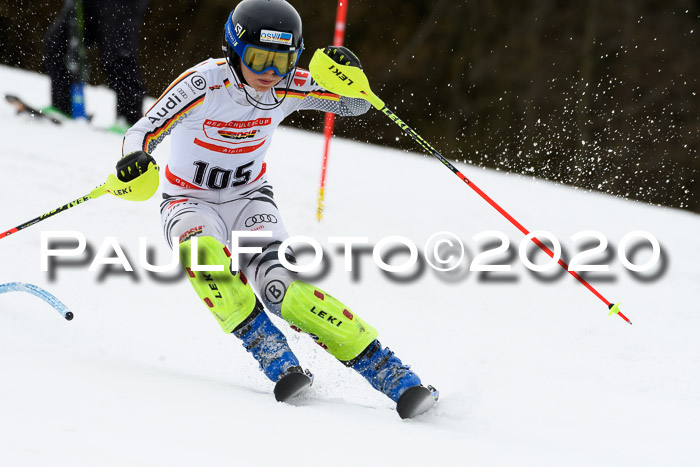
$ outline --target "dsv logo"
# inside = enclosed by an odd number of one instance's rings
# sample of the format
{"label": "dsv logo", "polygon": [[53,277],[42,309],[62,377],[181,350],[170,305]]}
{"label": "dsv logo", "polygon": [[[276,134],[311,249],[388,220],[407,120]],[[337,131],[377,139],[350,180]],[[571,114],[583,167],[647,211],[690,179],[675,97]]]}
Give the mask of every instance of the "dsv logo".
{"label": "dsv logo", "polygon": [[271,214],[257,214],[253,216],[246,219],[245,224],[246,227],[251,227],[257,224],[266,222],[275,224],[278,222],[276,217]]}

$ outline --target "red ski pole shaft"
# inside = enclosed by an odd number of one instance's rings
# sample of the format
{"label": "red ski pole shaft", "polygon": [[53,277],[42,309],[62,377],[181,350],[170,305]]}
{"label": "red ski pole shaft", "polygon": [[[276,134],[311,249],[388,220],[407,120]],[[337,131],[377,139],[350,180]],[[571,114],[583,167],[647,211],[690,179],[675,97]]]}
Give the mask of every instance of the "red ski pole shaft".
{"label": "red ski pole shaft", "polygon": [[[320,49],[315,52],[310,64],[310,70],[316,81],[323,87],[346,97],[362,98],[366,100],[383,113],[413,139],[428,153],[437,159],[449,169],[523,233],[531,238],[533,242],[554,259],[554,253],[535,237],[530,235],[529,231],[504,209],[463,174],[430,144],[389,109],[382,100],[371,91],[368,80],[361,68],[339,64],[334,61]],[[606,304],[611,314],[619,314],[627,323],[632,324],[626,316],[620,313],[619,304],[613,304],[602,295],[589,283],[577,273],[569,270],[569,266],[562,260],[558,259],[557,263],[574,277],[598,298]]]}
{"label": "red ski pole shaft", "polygon": [[[530,234],[528,230],[504,209],[463,174],[414,130],[401,120],[389,109],[385,105],[379,110],[387,116],[405,132],[410,136],[425,150],[440,161],[487,202],[507,219],[519,230],[526,236]],[[612,303],[608,300],[589,283],[582,277],[574,271],[571,271],[567,263],[560,259],[556,262],[597,297],[606,304],[611,313],[616,313],[628,323],[632,324],[630,320],[622,313],[619,310],[619,306]],[[533,242],[552,258],[554,257],[554,253],[536,237],[532,237]]]}

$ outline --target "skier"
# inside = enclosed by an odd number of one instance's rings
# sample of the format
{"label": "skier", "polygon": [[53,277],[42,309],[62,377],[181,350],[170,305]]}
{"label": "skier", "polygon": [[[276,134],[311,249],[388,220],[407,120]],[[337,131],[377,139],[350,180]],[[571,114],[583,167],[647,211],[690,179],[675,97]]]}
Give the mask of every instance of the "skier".
{"label": "skier", "polygon": [[[302,370],[284,335],[271,321],[264,309],[285,319],[296,329],[306,332],[338,360],[360,373],[372,386],[397,402],[397,409],[403,418],[425,411],[438,399],[436,389],[422,386],[420,378],[377,340],[377,331],[337,299],[297,277],[278,262],[279,246],[288,236],[266,175],[265,155],[276,127],[293,111],[310,109],[328,111],[344,116],[363,115],[370,107],[366,100],[333,95],[317,85],[308,72],[296,67],[303,49],[302,22],[296,10],[284,0],[242,0],[230,14],[225,25],[223,45],[224,59],[209,59],[181,74],[137,123],[126,133],[116,175],[126,183],[153,169],[155,162],[150,153],[167,134],[172,138],[171,154],[165,169],[166,185],[160,210],[164,234],[171,247],[179,249],[181,262],[193,287],[225,332],[235,334],[258,362],[265,375],[276,384],[275,393],[278,400],[286,400],[311,383],[310,372]],[[260,248],[257,253],[239,255],[240,270],[230,272],[232,231],[261,232],[269,236],[240,239],[240,246]],[[345,47],[328,47],[323,51],[339,64],[361,67],[359,59]],[[199,264],[216,265],[222,270],[208,273],[193,270],[190,251],[195,240]],[[283,252],[290,262],[295,262],[291,250]]]}
{"label": "skier", "polygon": [[79,71],[75,69],[77,57],[70,57],[71,41],[77,41],[78,37],[71,37],[73,27],[78,28],[78,9],[83,9],[85,42],[86,46],[97,45],[100,51],[100,62],[107,77],[109,87],[115,90],[117,99],[116,111],[117,117],[115,124],[107,130],[122,134],[141,117],[143,99],[145,92],[140,74],[138,61],[140,32],[144,15],[151,0],[66,0],[63,8],[46,34],[44,39],[46,68],[51,78],[51,106],[44,108],[42,112],[60,121],[68,118],[72,115],[71,92],[71,83],[79,78]]}

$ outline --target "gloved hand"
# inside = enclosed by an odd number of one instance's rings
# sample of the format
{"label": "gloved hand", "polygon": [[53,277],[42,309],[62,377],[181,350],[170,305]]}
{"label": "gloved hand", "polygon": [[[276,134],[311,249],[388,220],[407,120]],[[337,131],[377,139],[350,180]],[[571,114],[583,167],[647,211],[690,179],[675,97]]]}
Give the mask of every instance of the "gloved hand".
{"label": "gloved hand", "polygon": [[157,165],[155,159],[147,153],[143,151],[136,151],[122,157],[118,162],[116,166],[117,176],[120,181],[124,182],[128,182],[133,180],[147,171],[150,163]]}
{"label": "gloved hand", "polygon": [[358,57],[350,50],[343,46],[328,46],[323,49],[323,52],[331,58],[335,62],[341,65],[350,66],[356,67],[362,69],[361,63]]}

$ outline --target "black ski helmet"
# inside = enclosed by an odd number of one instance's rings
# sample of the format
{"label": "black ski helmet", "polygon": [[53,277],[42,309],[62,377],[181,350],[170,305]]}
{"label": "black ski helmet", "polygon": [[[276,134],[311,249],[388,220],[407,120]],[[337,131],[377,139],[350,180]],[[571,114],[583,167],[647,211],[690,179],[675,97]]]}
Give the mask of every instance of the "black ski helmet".
{"label": "black ski helmet", "polygon": [[225,26],[225,37],[228,59],[233,64],[234,54],[243,59],[247,45],[271,51],[288,52],[293,59],[289,70],[281,70],[287,73],[277,73],[285,76],[295,67],[299,56],[303,50],[302,23],[300,16],[293,6],[284,0],[243,0],[235,8],[229,16]]}

